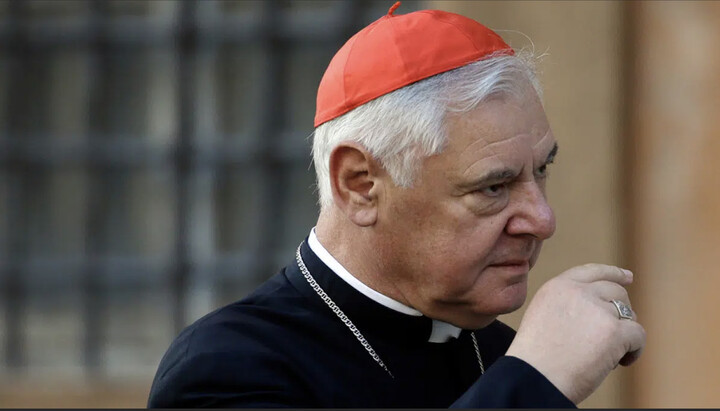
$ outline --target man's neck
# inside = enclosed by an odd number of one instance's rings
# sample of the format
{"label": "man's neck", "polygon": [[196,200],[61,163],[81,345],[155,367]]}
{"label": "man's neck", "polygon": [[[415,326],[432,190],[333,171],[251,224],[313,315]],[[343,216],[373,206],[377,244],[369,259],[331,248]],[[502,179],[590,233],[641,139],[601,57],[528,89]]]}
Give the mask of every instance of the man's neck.
{"label": "man's neck", "polygon": [[412,316],[422,316],[422,313],[369,287],[348,271],[324,246],[318,239],[316,233],[316,229],[313,227],[308,239],[308,244],[311,249],[324,264],[351,286],[369,298],[393,310]]}
{"label": "man's neck", "polygon": [[[363,233],[348,236],[346,231],[338,229],[331,230],[332,225],[323,223],[322,218],[320,218],[317,225],[310,234],[309,246],[328,267],[354,288],[371,299],[391,309],[409,315],[424,315],[404,302],[376,285],[388,282],[383,280],[383,274],[380,270],[382,263],[373,271],[371,262],[377,262],[378,258],[377,253],[369,253],[373,246],[369,239],[363,237]],[[433,319],[432,324],[432,330],[428,341],[434,343],[442,343],[459,336],[461,329],[451,324]],[[369,279],[375,279],[371,283]],[[363,273],[362,277],[359,273]]]}
{"label": "man's neck", "polygon": [[384,273],[383,269],[388,266],[383,262],[381,257],[376,250],[378,249],[374,243],[374,238],[370,233],[371,228],[358,227],[348,221],[344,221],[331,211],[322,211],[314,231],[318,240],[331,255],[356,278],[370,288],[408,307],[412,307],[397,288],[387,279],[391,278],[391,273]]}

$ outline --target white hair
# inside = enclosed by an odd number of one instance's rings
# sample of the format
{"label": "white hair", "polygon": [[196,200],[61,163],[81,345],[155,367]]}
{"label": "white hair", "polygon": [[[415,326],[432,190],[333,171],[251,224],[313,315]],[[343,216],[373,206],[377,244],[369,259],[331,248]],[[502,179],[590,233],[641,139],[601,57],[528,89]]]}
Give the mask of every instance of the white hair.
{"label": "white hair", "polygon": [[525,82],[529,80],[538,95],[543,96],[535,66],[536,57],[531,52],[521,51],[514,55],[498,54],[422,80],[379,97],[317,127],[314,132],[313,159],[316,171],[320,205],[323,210],[333,204],[329,170],[329,160],[332,150],[342,142],[354,142],[363,146],[386,170],[396,185],[410,188],[422,159],[441,152],[447,142],[446,116],[450,113],[466,113],[491,97],[506,96],[521,96]]}

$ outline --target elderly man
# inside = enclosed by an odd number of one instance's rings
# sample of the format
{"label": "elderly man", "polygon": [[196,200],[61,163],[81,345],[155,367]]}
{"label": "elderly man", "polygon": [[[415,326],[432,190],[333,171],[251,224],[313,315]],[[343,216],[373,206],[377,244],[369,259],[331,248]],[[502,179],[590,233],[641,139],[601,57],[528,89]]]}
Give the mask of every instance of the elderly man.
{"label": "elderly man", "polygon": [[644,330],[635,320],[624,286],[632,282],[632,273],[614,266],[590,265],[572,268],[546,283],[531,302],[516,334],[495,317],[519,309],[526,299],[528,273],[538,257],[543,241],[554,233],[555,220],[544,193],[549,169],[558,148],[541,104],[531,56],[514,52],[496,33],[461,15],[439,11],[424,11],[394,16],[395,5],[387,14],[352,37],[333,58],[319,86],[313,155],[317,172],[321,211],[316,226],[298,248],[294,261],[247,298],[211,313],[182,332],[162,359],[148,403],[154,407],[228,406],[237,407],[572,407],[587,397],[618,364],[628,365],[637,357],[645,342]]}

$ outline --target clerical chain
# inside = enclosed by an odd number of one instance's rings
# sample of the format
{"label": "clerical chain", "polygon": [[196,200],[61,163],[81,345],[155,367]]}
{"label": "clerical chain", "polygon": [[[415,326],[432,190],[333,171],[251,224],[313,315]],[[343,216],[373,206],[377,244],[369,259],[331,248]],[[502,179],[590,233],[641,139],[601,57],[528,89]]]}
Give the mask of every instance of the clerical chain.
{"label": "clerical chain", "polygon": [[[301,256],[300,247],[297,248],[296,255],[296,261],[303,275],[311,287],[328,306],[349,329],[373,359],[393,378],[395,378],[386,365],[372,347],[362,334],[353,323],[326,293],[310,273],[305,264]],[[470,334],[481,373],[484,374],[484,367],[475,335],[472,331]]]}

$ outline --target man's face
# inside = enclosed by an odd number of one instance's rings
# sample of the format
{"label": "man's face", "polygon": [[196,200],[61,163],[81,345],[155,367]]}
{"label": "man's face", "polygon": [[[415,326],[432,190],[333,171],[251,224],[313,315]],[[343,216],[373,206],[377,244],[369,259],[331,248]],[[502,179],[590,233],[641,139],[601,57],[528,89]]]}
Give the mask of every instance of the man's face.
{"label": "man's face", "polygon": [[378,223],[382,233],[384,262],[390,261],[391,280],[393,295],[432,318],[443,320],[464,328],[478,328],[486,325],[498,315],[519,309],[526,299],[528,272],[537,260],[543,240],[550,237],[555,229],[554,215],[545,198],[547,166],[557,151],[556,144],[542,107],[534,90],[528,83],[522,98],[506,97],[481,104],[474,111],[448,118],[448,143],[442,153],[425,159],[412,188],[405,189],[392,185],[385,191],[386,201],[380,206]]}

